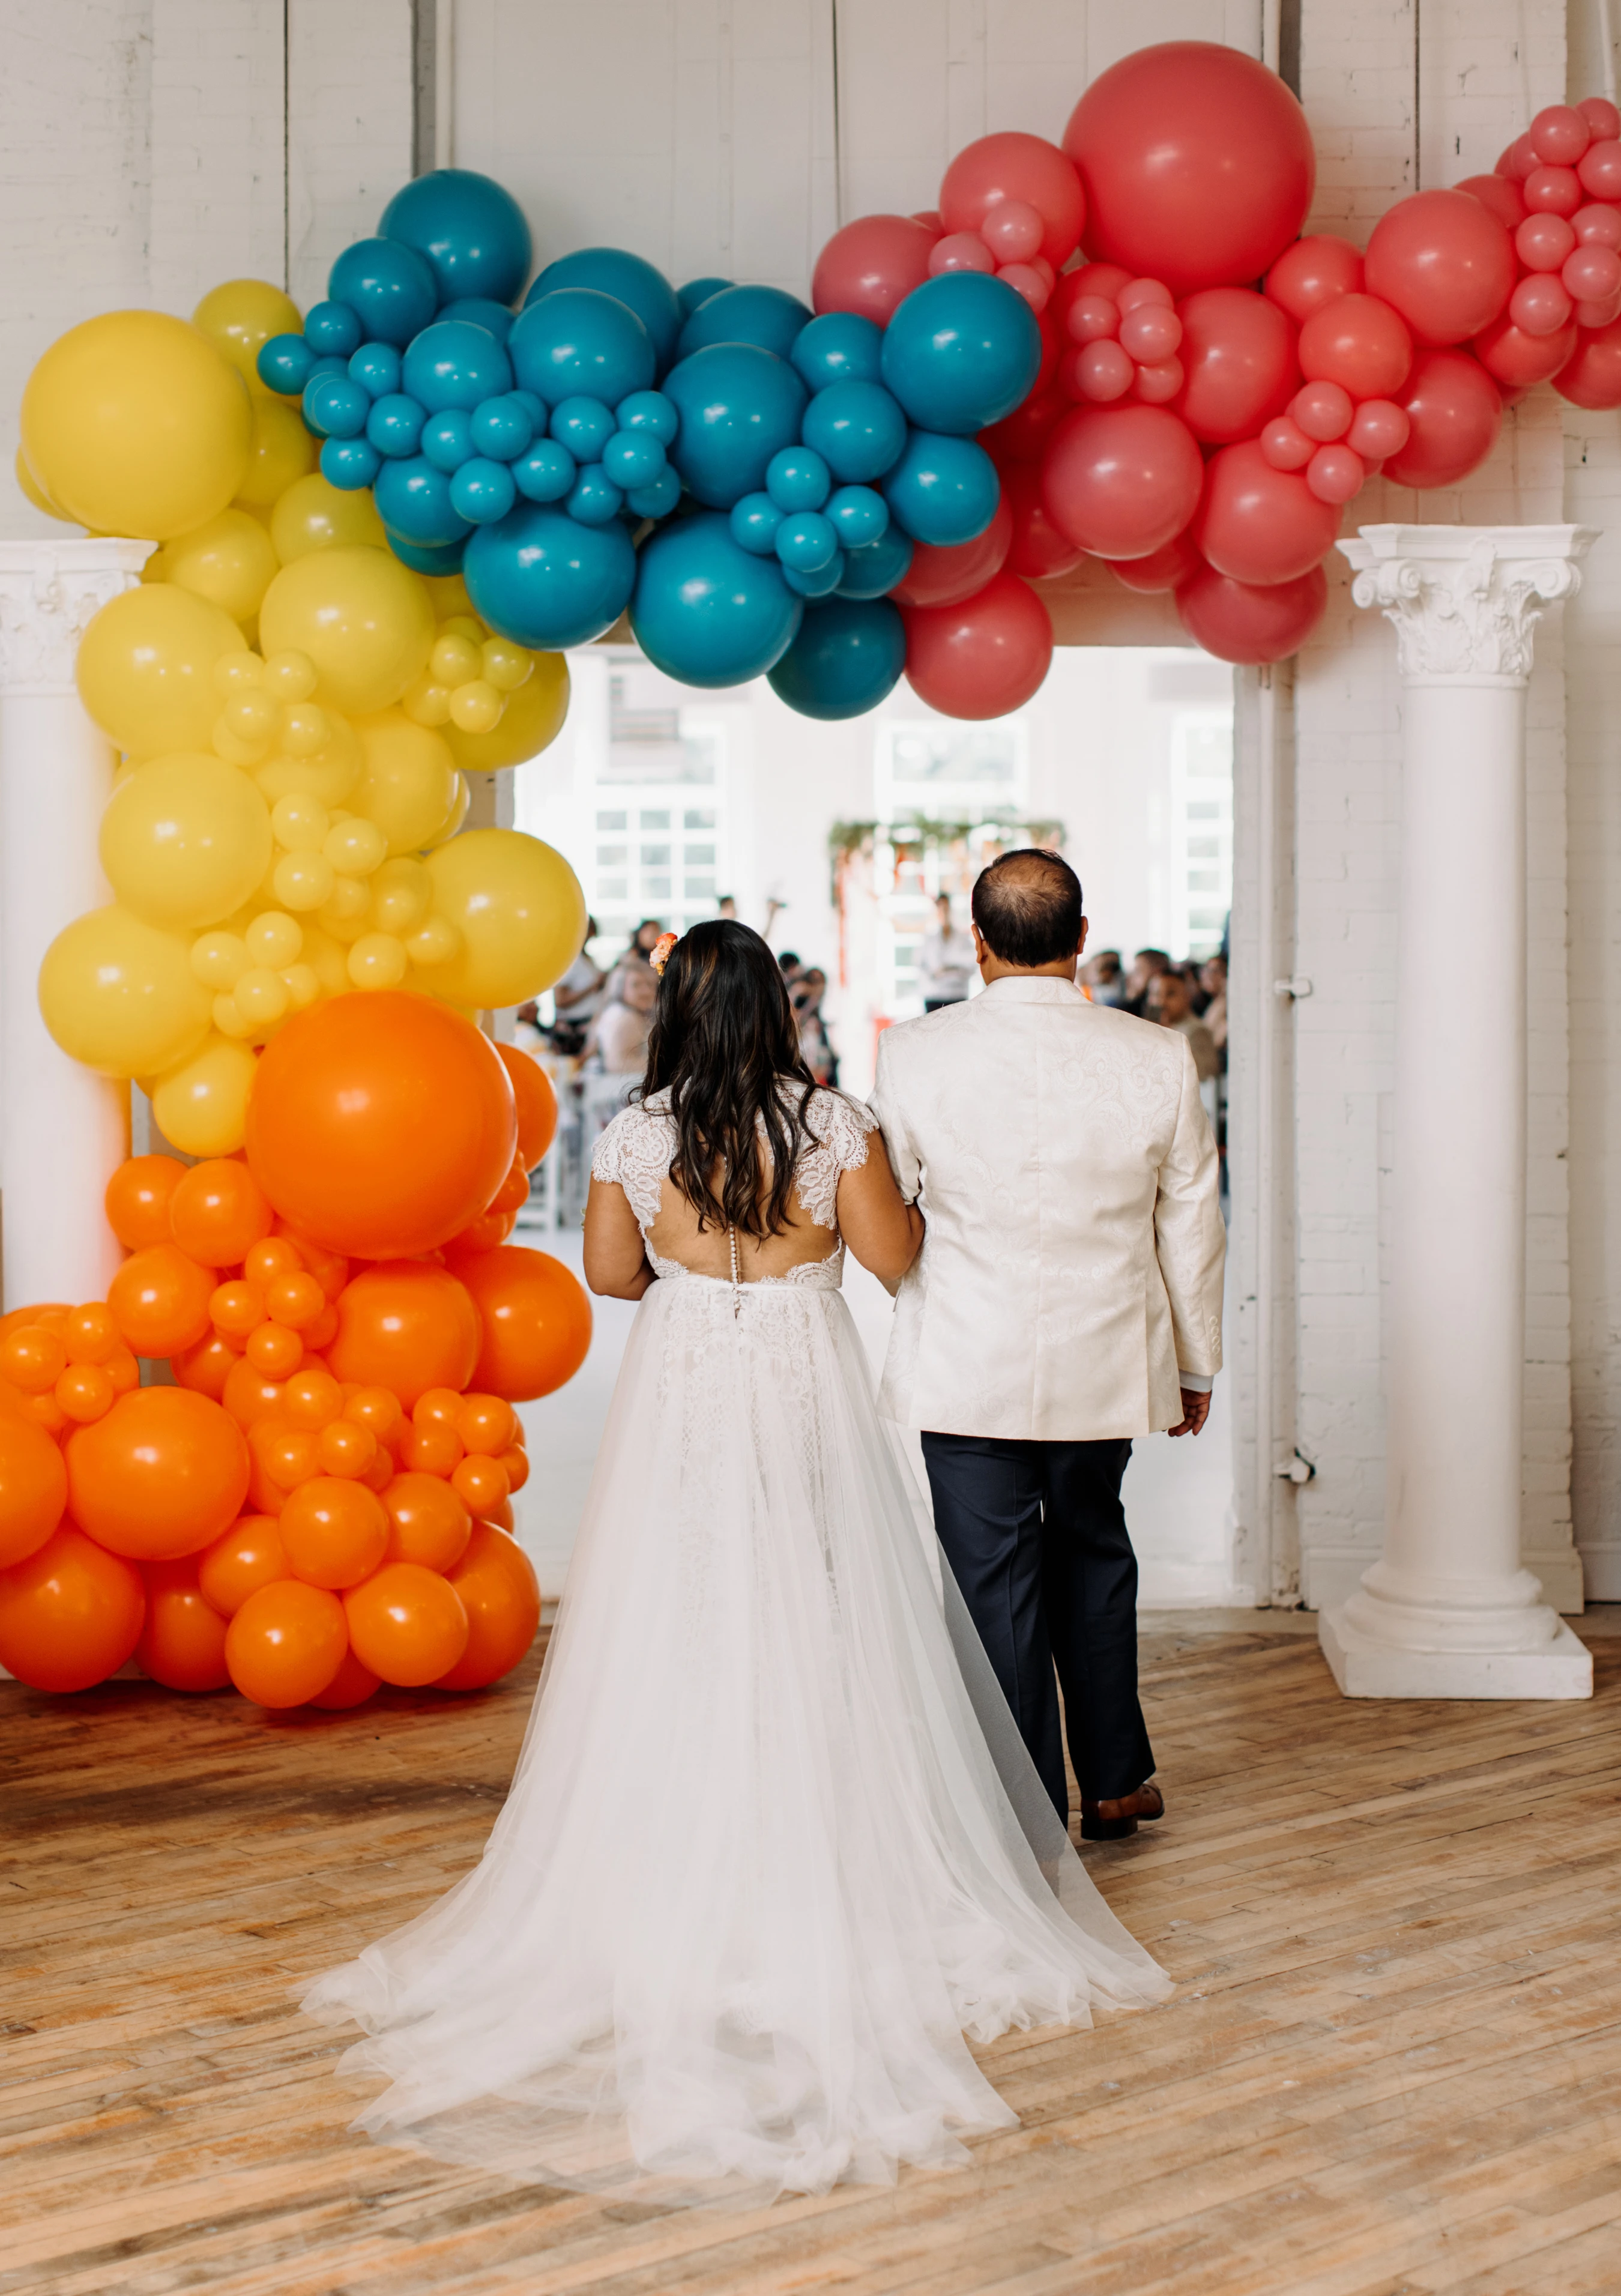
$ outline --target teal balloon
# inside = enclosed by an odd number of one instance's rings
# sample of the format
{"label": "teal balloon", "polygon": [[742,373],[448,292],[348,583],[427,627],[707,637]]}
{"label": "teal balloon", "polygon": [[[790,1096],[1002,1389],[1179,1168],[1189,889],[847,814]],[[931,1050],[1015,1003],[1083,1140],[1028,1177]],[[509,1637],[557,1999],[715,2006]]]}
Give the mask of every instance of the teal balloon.
{"label": "teal balloon", "polygon": [[516,315],[505,305],[486,298],[464,297],[446,304],[438,311],[438,317],[446,320],[462,320],[482,326],[503,345],[508,341]]}
{"label": "teal balloon", "polygon": [[677,291],[677,299],[684,321],[705,301],[733,285],[733,282],[725,278],[705,276],[690,282]]}
{"label": "teal balloon", "polygon": [[817,511],[797,511],[785,515],[774,537],[774,551],[784,568],[799,574],[815,574],[831,565],[839,554],[839,537],[831,522]]}
{"label": "teal balloon", "polygon": [[713,508],[729,509],[742,495],[762,489],[773,455],[798,441],[806,398],[804,385],[790,365],[758,346],[726,343],[710,345],[678,363],[665,378],[664,391],[675,406],[681,426],[669,458],[696,500]]}
{"label": "teal balloon", "polygon": [[260,381],[271,390],[286,397],[300,394],[315,371],[316,355],[301,332],[272,336],[261,348],[255,365]]}
{"label": "teal balloon", "polygon": [[837,489],[825,505],[825,513],[836,529],[842,547],[856,550],[879,539],[887,530],[890,522],[889,508],[880,494],[866,486],[852,485]]}
{"label": "teal balloon", "polygon": [[902,457],[884,480],[882,490],[895,521],[916,542],[931,546],[952,546],[975,538],[991,523],[1000,499],[1000,480],[993,461],[975,441],[958,436],[935,434],[920,430],[912,432]]}
{"label": "teal balloon", "polygon": [[584,526],[559,509],[524,502],[497,523],[475,529],[462,567],[477,612],[499,634],[526,646],[553,651],[588,643],[610,628],[624,611],[637,577],[637,557],[623,525],[616,520],[598,527]]}
{"label": "teal balloon", "polygon": [[425,545],[411,543],[400,535],[386,530],[389,548],[403,563],[423,575],[439,577],[454,574],[461,570],[466,546],[465,538],[446,545]]}
{"label": "teal balloon", "polygon": [[968,436],[1012,413],[1033,385],[1041,359],[1041,339],[1036,319],[1019,294],[990,274],[959,271],[940,274],[914,289],[894,310],[882,340],[882,381],[916,426],[928,431]]}
{"label": "teal balloon", "polygon": [[320,452],[320,468],[323,475],[333,487],[345,491],[357,491],[372,485],[381,472],[381,457],[364,437],[339,438],[328,437]]}
{"label": "teal balloon", "polygon": [[741,547],[755,555],[770,556],[775,554],[775,537],[785,514],[767,492],[747,494],[733,505],[729,517],[730,532]]}
{"label": "teal balloon", "polygon": [[577,467],[574,458],[562,445],[552,440],[538,440],[512,466],[514,481],[520,495],[536,503],[548,503],[565,499],[574,486]]}
{"label": "teal balloon", "polygon": [[475,457],[461,466],[450,481],[451,504],[457,513],[471,524],[481,525],[498,520],[512,509],[516,500],[516,487],[507,464],[483,457]]}
{"label": "teal balloon", "polygon": [[530,447],[537,427],[529,410],[528,393],[522,400],[514,392],[482,402],[472,413],[470,429],[474,451],[498,462],[513,462]]}
{"label": "teal balloon", "polygon": [[906,578],[914,554],[912,540],[893,522],[880,537],[868,545],[847,550],[837,594],[845,600],[867,601],[883,596]]}
{"label": "teal balloon", "polygon": [[421,431],[420,452],[434,468],[450,476],[474,455],[471,418],[465,410],[458,408],[434,414],[426,420]]}
{"label": "teal balloon", "polygon": [[766,491],[779,508],[785,512],[821,510],[831,490],[831,477],[824,460],[812,449],[800,446],[783,449],[773,457],[766,472]]}
{"label": "teal balloon", "polygon": [[553,406],[550,424],[551,437],[564,446],[577,463],[598,461],[618,428],[617,418],[603,402],[585,397],[568,398]]}
{"label": "teal balloon", "polygon": [[678,681],[700,687],[723,688],[741,685],[769,671],[792,642],[804,610],[775,562],[740,548],[724,515],[711,510],[674,521],[657,531],[642,548],[631,609],[631,626],[640,646],[655,666]]}
{"label": "teal balloon", "polygon": [[814,318],[796,339],[790,356],[793,364],[813,394],[838,382],[850,381],[877,383],[881,380],[882,332],[872,321],[855,313],[831,312]]}
{"label": "teal balloon", "polygon": [[582,467],[566,501],[567,514],[587,526],[600,526],[617,517],[624,504],[624,491],[610,480],[600,461]]}
{"label": "teal balloon", "polygon": [[424,409],[413,399],[397,391],[373,402],[366,423],[366,438],[384,457],[407,457],[418,453],[426,419]]}
{"label": "teal balloon", "polygon": [[435,276],[427,260],[414,248],[388,237],[373,237],[356,242],[338,258],[329,276],[328,297],[353,309],[367,339],[401,348],[433,320],[440,299]]}
{"label": "teal balloon", "polygon": [[819,600],[836,594],[842,580],[843,570],[843,554],[836,549],[825,564],[810,570],[804,570],[785,564],[782,569],[784,580],[798,595],[807,600]]}
{"label": "teal balloon", "polygon": [[619,428],[626,432],[648,432],[667,447],[674,442],[678,430],[678,416],[673,402],[661,391],[647,390],[634,393],[618,404],[616,412]]}
{"label": "teal balloon", "polygon": [[681,484],[675,471],[667,463],[653,480],[626,492],[625,507],[638,519],[662,519],[674,511],[681,498]]}
{"label": "teal balloon", "polygon": [[648,431],[618,430],[611,437],[602,453],[602,464],[611,481],[627,491],[651,484],[667,464],[665,448],[657,438]]}
{"label": "teal balloon", "polygon": [[453,507],[450,478],[422,456],[383,461],[375,482],[373,497],[383,525],[409,543],[425,546],[444,546],[465,538],[470,524]]}
{"label": "teal balloon", "polygon": [[441,321],[431,325],[416,336],[404,354],[402,378],[404,390],[431,413],[452,409],[471,410],[483,400],[512,390],[514,378],[506,351],[487,330],[465,321]]}
{"label": "teal balloon", "polygon": [[685,320],[679,337],[676,356],[684,359],[702,348],[725,342],[750,343],[786,358],[801,330],[811,322],[813,315],[806,306],[783,290],[764,285],[732,285],[704,300]]}
{"label": "teal balloon", "polygon": [[314,305],[306,317],[304,331],[306,342],[319,356],[333,356],[346,361],[360,345],[364,333],[358,315],[346,304],[328,299]]}
{"label": "teal balloon", "polygon": [[317,373],[306,387],[301,407],[307,427],[322,439],[356,439],[364,432],[372,405],[364,389],[346,373]]}
{"label": "teal balloon", "polygon": [[403,371],[400,352],[395,346],[383,341],[369,341],[362,344],[348,361],[348,373],[373,401],[399,392]]}
{"label": "teal balloon", "polygon": [[379,228],[383,236],[415,249],[430,266],[441,301],[474,298],[509,305],[521,290],[533,255],[528,223],[511,193],[490,177],[471,170],[443,168],[417,177],[389,201]]}
{"label": "teal balloon", "polygon": [[899,680],[905,663],[905,635],[901,613],[885,598],[864,603],[836,597],[807,607],[793,643],[768,675],[770,685],[782,701],[799,713],[815,719],[841,720],[864,714],[886,699]]}
{"label": "teal balloon", "polygon": [[565,288],[581,288],[603,292],[626,305],[642,322],[652,341],[660,371],[673,357],[684,316],[674,288],[651,263],[626,250],[610,248],[579,249],[547,266],[533,283],[524,301],[527,308],[548,294]]}
{"label": "teal balloon", "polygon": [[905,447],[908,426],[905,413],[893,395],[879,383],[852,379],[831,383],[810,398],[801,429],[806,444],[819,453],[837,478],[847,482],[869,483],[879,479],[896,463]]}
{"label": "teal balloon", "polygon": [[513,325],[507,347],[519,383],[549,403],[583,395],[611,406],[652,385],[656,363],[652,340],[642,320],[626,303],[598,290],[564,288],[531,300]]}

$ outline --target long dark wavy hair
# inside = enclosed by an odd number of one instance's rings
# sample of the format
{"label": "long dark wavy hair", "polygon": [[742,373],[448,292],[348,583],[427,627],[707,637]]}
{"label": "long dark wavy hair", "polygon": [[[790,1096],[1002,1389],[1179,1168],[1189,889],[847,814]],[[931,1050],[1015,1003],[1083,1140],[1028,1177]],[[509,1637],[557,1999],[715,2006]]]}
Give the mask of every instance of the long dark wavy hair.
{"label": "long dark wavy hair", "polygon": [[741,922],[722,919],[696,923],[675,943],[660,981],[640,1098],[667,1090],[677,1139],[669,1175],[699,1215],[700,1226],[728,1226],[759,1240],[784,1232],[798,1158],[812,1134],[806,1113],[817,1082],[801,1054],[797,1022],[781,970],[764,938]]}

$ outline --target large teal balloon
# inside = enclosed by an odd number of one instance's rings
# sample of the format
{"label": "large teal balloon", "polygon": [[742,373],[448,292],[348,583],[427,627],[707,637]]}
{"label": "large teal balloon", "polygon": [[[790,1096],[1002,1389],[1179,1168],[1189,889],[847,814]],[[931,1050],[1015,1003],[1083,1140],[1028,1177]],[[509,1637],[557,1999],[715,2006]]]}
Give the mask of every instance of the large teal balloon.
{"label": "large teal balloon", "polygon": [[657,531],[642,548],[631,611],[631,627],[643,650],[654,665],[678,681],[708,689],[736,686],[769,671],[792,643],[805,608],[783,579],[776,561],[752,554],[735,543],[726,516],[709,511],[675,521]]}
{"label": "large teal balloon", "polygon": [[786,291],[771,286],[745,284],[729,287],[705,299],[684,321],[677,344],[677,357],[683,358],[708,345],[725,342],[751,343],[787,358],[799,332],[813,321],[811,309]]}
{"label": "large teal balloon", "polygon": [[500,521],[474,529],[462,568],[475,609],[497,633],[526,646],[553,651],[588,643],[610,628],[624,611],[636,578],[636,554],[619,521],[591,528],[549,506],[522,501]]}
{"label": "large teal balloon", "polygon": [[835,382],[816,392],[804,414],[802,436],[806,444],[822,456],[837,478],[847,482],[869,483],[881,477],[899,459],[907,440],[907,420],[896,399],[879,383],[852,379]]}
{"label": "large teal balloon", "polygon": [[374,500],[379,516],[391,533],[413,545],[429,547],[448,546],[466,537],[471,523],[458,513],[452,504],[449,476],[420,455],[384,461],[374,482]]}
{"label": "large teal balloon", "polygon": [[631,394],[647,390],[653,382],[656,361],[652,340],[641,319],[626,304],[597,290],[565,287],[529,301],[513,326],[506,345],[519,384],[552,406],[574,396],[585,396],[612,407]]}
{"label": "large teal balloon", "polygon": [[952,546],[975,538],[992,522],[1000,497],[1000,480],[992,459],[970,439],[913,430],[900,459],[882,480],[881,489],[896,523],[916,542],[933,546]]}
{"label": "large teal balloon", "polygon": [[839,721],[865,713],[885,699],[899,680],[905,660],[905,632],[900,611],[884,597],[864,603],[837,596],[806,607],[798,636],[767,676],[778,696],[799,713],[816,719]]}
{"label": "large teal balloon", "polygon": [[424,255],[400,241],[380,236],[356,242],[339,257],[329,276],[328,297],[354,309],[368,341],[385,343],[401,348],[433,320],[439,299],[435,275]]}
{"label": "large teal balloon", "polygon": [[485,399],[503,395],[512,388],[512,373],[507,352],[487,329],[464,320],[438,322],[419,333],[406,349],[403,363],[403,391],[430,413],[457,409],[470,411]]}
{"label": "large teal balloon", "polygon": [[389,530],[387,538],[394,554],[413,570],[428,576],[440,577],[456,573],[461,570],[465,548],[465,539],[451,545],[438,546],[417,545]]}
{"label": "large teal balloon", "polygon": [[659,371],[675,357],[683,316],[675,289],[651,263],[626,250],[610,248],[580,249],[549,264],[537,276],[525,299],[526,306],[553,291],[565,287],[592,289],[614,297],[628,306],[641,319],[653,342]]}
{"label": "large teal balloon", "polygon": [[708,506],[726,510],[744,495],[762,489],[772,456],[798,441],[806,396],[802,381],[790,365],[757,345],[712,344],[678,363],[666,377],[661,389],[676,408],[681,426],[668,457],[693,496]]}
{"label": "large teal balloon", "polygon": [[872,320],[855,313],[830,312],[815,317],[796,340],[791,351],[792,363],[814,393],[836,382],[855,380],[877,384],[881,379],[882,332]]}
{"label": "large teal balloon", "polygon": [[477,171],[445,168],[415,178],[390,200],[379,226],[382,235],[413,248],[427,259],[437,281],[440,300],[484,297],[508,305],[522,287],[533,254],[528,225],[519,204],[501,184]]}
{"label": "large teal balloon", "polygon": [[1041,360],[1041,337],[1036,319],[1020,296],[998,278],[981,273],[957,270],[929,279],[905,297],[894,311],[883,338],[882,381],[921,430],[966,436],[1002,419],[1020,404],[1035,381]]}
{"label": "large teal balloon", "polygon": [[882,597],[904,579],[910,570],[914,552],[913,541],[893,521],[882,535],[870,544],[845,551],[843,573],[836,594],[843,599],[866,601]]}

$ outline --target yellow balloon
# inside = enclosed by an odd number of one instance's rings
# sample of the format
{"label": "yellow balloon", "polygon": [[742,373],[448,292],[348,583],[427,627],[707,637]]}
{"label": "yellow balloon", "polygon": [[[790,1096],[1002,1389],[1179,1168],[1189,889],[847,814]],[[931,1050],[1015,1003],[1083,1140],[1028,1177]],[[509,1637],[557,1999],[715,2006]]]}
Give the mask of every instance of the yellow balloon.
{"label": "yellow balloon", "polygon": [[316,977],[321,993],[330,996],[344,993],[350,986],[347,967],[347,948],[320,927],[305,921],[303,927],[302,962],[312,969]]}
{"label": "yellow balloon", "polygon": [[184,1153],[202,1159],[234,1154],[243,1145],[249,1100],[256,1070],[256,1056],[246,1044],[210,1032],[197,1051],[155,1082],[151,1094],[153,1116],[167,1140]]}
{"label": "yellow balloon", "polygon": [[569,698],[569,676],[566,656],[560,652],[536,652],[532,674],[515,690],[505,693],[505,705],[498,723],[487,733],[470,733],[452,724],[443,731],[460,767],[465,771],[490,771],[519,765],[541,753],[555,739],[566,719]]}
{"label": "yellow balloon", "polygon": [[38,988],[39,1009],[54,1040],[70,1057],[114,1078],[163,1075],[191,1056],[208,1031],[212,996],[190,970],[190,937],[157,929],[119,905],[90,911],[70,924],[53,942],[41,966]]}
{"label": "yellow balloon", "polygon": [[355,988],[364,990],[385,989],[397,988],[405,978],[409,962],[403,941],[388,932],[372,932],[360,937],[350,947],[347,958],[348,979]]}
{"label": "yellow balloon", "polygon": [[397,709],[362,720],[358,727],[364,758],[364,772],[347,799],[348,809],[373,822],[383,832],[390,856],[416,852],[443,832],[458,799],[458,775],[444,735],[413,723]]}
{"label": "yellow balloon", "polygon": [[242,377],[207,338],[185,322],[152,311],[125,311],[103,315],[68,331],[40,358],[25,386],[21,411],[22,444],[29,463],[45,491],[75,519],[99,532],[160,539],[190,532],[227,506],[238,491],[246,471],[252,424],[250,397]]}
{"label": "yellow balloon", "polygon": [[267,516],[274,505],[294,485],[314,471],[320,446],[305,425],[297,409],[279,400],[261,396],[254,399],[252,432],[246,472],[236,498],[239,504]]}
{"label": "yellow balloon", "polygon": [[456,792],[451,811],[444,826],[430,842],[430,849],[446,843],[462,831],[471,808],[471,787],[464,773],[458,773],[456,778]]}
{"label": "yellow balloon", "polygon": [[207,337],[238,372],[256,395],[266,391],[258,373],[257,357],[265,341],[274,335],[301,332],[303,322],[296,304],[279,288],[260,280],[241,279],[222,283],[207,293],[192,315],[192,324]]}
{"label": "yellow balloon", "polygon": [[72,522],[66,512],[47,496],[30,470],[22,449],[19,447],[14,460],[15,476],[20,489],[31,504],[53,519],[66,522]]}
{"label": "yellow balloon", "polygon": [[441,622],[460,615],[479,619],[463,576],[459,574],[426,578],[437,619]]}
{"label": "yellow balloon", "polygon": [[362,545],[381,550],[387,548],[386,535],[369,489],[341,490],[335,488],[316,470],[291,484],[275,502],[270,522],[272,541],[283,567],[312,553],[332,548]]}
{"label": "yellow balloon", "polygon": [[569,863],[554,849],[524,832],[487,827],[464,833],[432,853],[427,865],[434,883],[434,911],[459,929],[464,941],[460,954],[433,972],[433,991],[453,1003],[483,1009],[513,1005],[536,996],[562,976],[583,945],[587,920],[584,893]]}
{"label": "yellow balloon", "polygon": [[99,843],[101,864],[119,901],[148,922],[173,931],[209,926],[231,915],[256,889],[271,861],[271,819],[263,798],[243,773],[209,755],[183,752],[154,759],[118,786],[102,816]]}
{"label": "yellow balloon", "polygon": [[220,608],[170,583],[143,584],[112,599],[92,618],[78,648],[75,668],[79,694],[86,711],[119,748],[139,757],[209,749],[221,700],[213,681],[213,667],[222,655],[242,652],[242,632]]}
{"label": "yellow balloon", "polygon": [[265,525],[245,510],[229,507],[200,529],[168,543],[162,554],[168,580],[214,603],[240,624],[257,615],[265,593],[280,567]]}
{"label": "yellow balloon", "polygon": [[310,796],[330,809],[345,803],[360,775],[363,759],[360,742],[349,720],[330,709],[325,713],[327,736],[322,747],[311,753],[279,752],[254,768],[254,777],[264,797],[272,804],[292,792]]}
{"label": "yellow balloon", "polygon": [[431,605],[423,581],[385,549],[336,545],[287,563],[271,584],[260,608],[260,632],[266,654],[294,647],[307,654],[316,668],[319,699],[341,711],[363,714],[387,709],[421,672],[436,634]]}

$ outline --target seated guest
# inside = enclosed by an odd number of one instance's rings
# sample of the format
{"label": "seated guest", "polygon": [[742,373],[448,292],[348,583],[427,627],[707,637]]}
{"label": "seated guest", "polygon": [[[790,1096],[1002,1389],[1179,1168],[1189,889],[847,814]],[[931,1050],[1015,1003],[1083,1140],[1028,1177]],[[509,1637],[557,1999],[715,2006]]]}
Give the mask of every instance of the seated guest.
{"label": "seated guest", "polygon": [[1200,1084],[1218,1075],[1221,1062],[1210,1030],[1192,1012],[1189,984],[1182,973],[1168,969],[1153,976],[1148,983],[1147,1018],[1187,1037]]}

